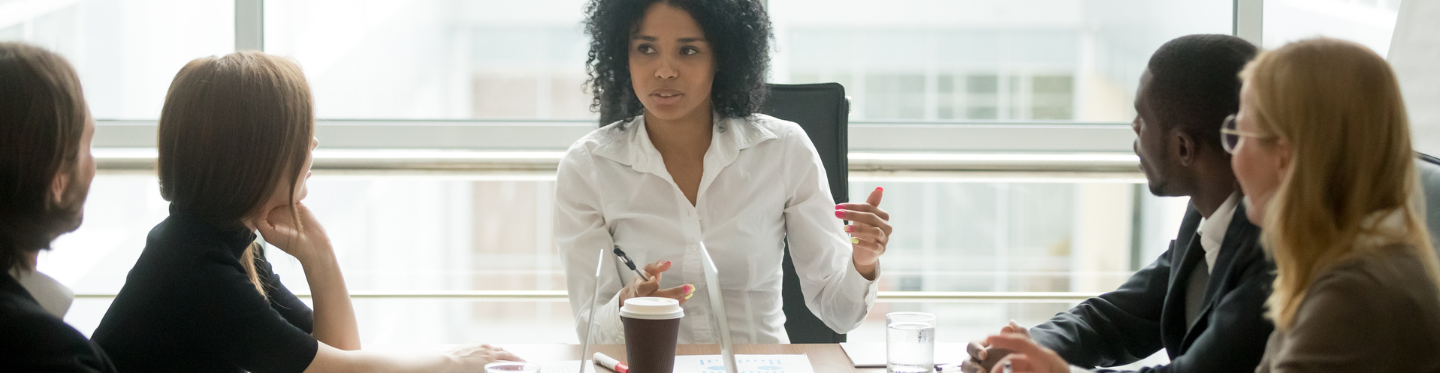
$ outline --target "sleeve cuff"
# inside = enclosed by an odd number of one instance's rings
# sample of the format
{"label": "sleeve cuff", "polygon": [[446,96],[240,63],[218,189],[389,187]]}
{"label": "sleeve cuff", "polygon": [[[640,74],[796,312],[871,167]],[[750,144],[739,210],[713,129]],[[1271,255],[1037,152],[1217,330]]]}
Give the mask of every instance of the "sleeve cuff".
{"label": "sleeve cuff", "polygon": [[875,273],[875,280],[869,280],[859,273],[854,264],[853,260],[846,260],[848,269],[843,279],[843,287],[848,290],[850,294],[864,294],[863,299],[866,305],[873,305],[878,295],[878,281],[882,273],[882,265],[877,262]]}
{"label": "sleeve cuff", "polygon": [[592,319],[591,344],[624,344],[624,338],[623,326],[619,318],[618,291],[611,299],[597,309],[594,314],[595,320]]}
{"label": "sleeve cuff", "polygon": [[[840,282],[841,288],[844,288],[844,294],[849,294],[862,295],[857,298],[865,303],[865,310],[870,310],[871,305],[876,304],[876,299],[880,293],[880,264],[876,264],[876,279],[872,281],[860,275],[860,269],[855,269],[855,262],[848,258],[845,267],[845,274],[841,277]],[[861,318],[864,318],[864,314],[861,314]]]}

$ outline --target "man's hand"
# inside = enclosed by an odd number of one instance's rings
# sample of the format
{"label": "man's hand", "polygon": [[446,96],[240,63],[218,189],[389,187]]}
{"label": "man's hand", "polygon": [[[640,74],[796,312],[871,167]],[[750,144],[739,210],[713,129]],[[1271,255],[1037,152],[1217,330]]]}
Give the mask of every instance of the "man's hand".
{"label": "man's hand", "polygon": [[[1010,350],[1001,348],[992,348],[987,341],[982,339],[970,342],[967,347],[967,352],[970,358],[962,364],[961,369],[963,373],[983,373],[991,371],[995,364],[1003,359],[1012,352]],[[1029,338],[1028,330],[1012,320],[1007,326],[1002,327],[1000,334],[1005,335],[1014,334]]]}
{"label": "man's hand", "polygon": [[1069,373],[1069,364],[1055,352],[1037,344],[1026,334],[1016,333],[990,336],[986,340],[986,344],[992,346],[993,350],[1003,349],[1014,351],[998,361],[994,366],[990,368],[989,373],[1004,373],[1008,367],[1012,373]]}

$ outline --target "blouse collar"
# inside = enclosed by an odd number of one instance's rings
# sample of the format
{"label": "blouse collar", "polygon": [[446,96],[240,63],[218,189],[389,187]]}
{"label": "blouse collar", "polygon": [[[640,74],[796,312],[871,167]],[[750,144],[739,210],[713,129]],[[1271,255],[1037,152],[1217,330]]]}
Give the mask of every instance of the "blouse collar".
{"label": "blouse collar", "polygon": [[[637,171],[668,175],[661,156],[649,138],[643,114],[630,119],[609,125],[602,129],[602,140],[598,147],[593,150],[594,154],[631,167]],[[778,138],[774,132],[750,122],[749,118],[723,118],[717,113],[713,114],[712,139],[706,158],[717,157],[720,165],[728,165],[736,159],[741,151],[755,146],[765,141]]]}

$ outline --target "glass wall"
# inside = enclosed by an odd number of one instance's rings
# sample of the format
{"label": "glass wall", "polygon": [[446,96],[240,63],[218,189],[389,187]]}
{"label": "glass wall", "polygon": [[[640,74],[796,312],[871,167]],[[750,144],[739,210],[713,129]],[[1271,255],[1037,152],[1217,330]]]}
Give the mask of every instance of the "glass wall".
{"label": "glass wall", "polygon": [[197,57],[226,54],[234,51],[234,4],[229,0],[0,0],[0,41],[23,41],[45,47],[66,57],[78,72],[93,115],[98,119],[157,119],[170,81],[184,64]]}
{"label": "glass wall", "polygon": [[[1192,33],[1231,33],[1231,0],[893,0],[768,0],[776,35],[770,81],[778,83],[841,82],[852,100],[851,123],[865,127],[920,123],[948,126],[979,123],[1126,124],[1133,118],[1132,95],[1151,52],[1168,39]],[[453,120],[460,123],[587,123],[593,121],[584,67],[588,42],[581,26],[584,0],[499,1],[495,0],[268,0],[264,10],[264,50],[296,59],[310,78],[321,120],[397,125],[427,120]],[[852,201],[875,187],[884,185],[896,229],[881,282],[883,291],[1092,292],[1107,291],[1159,254],[1174,237],[1186,200],[1151,197],[1138,173],[1109,172],[1102,175],[1035,175],[1004,179],[973,175],[916,178],[871,172],[851,178]],[[332,234],[352,291],[373,294],[487,290],[564,291],[564,273],[549,234],[553,178],[479,174],[319,170],[311,183],[310,205]],[[227,0],[0,1],[0,40],[26,40],[61,52],[78,67],[96,118],[156,120],[170,78],[190,58],[228,53],[234,48],[234,3]],[[67,319],[88,334],[144,245],[145,233],[167,215],[151,172],[104,170],[94,183],[83,229],[62,237],[42,260],[41,269],[89,297],[78,301]],[[514,301],[385,298],[356,300],[366,344],[430,344],[482,340],[503,343],[575,342],[565,299]],[[1266,47],[1316,34],[1350,38],[1385,53],[1398,4],[1395,0],[1267,0],[1264,14]],[[992,331],[1010,318],[1033,325],[1070,305],[1039,303],[886,303],[879,304],[855,338],[878,337],[884,311],[920,309],[943,314],[939,340],[959,343]],[[291,290],[308,292],[297,263],[278,251],[269,254]],[[538,325],[540,333],[520,333],[515,325]]]}
{"label": "glass wall", "polygon": [[1133,119],[1133,93],[1151,53],[1166,41],[1185,34],[1232,32],[1232,0],[1175,1],[1085,0],[968,1],[914,0],[878,2],[854,0],[771,0],[769,4],[776,27],[775,81],[800,83],[836,81],[845,85],[853,100],[852,121],[1052,120],[1094,122],[1127,122]]}
{"label": "glass wall", "polygon": [[[900,181],[864,179],[852,182],[853,199],[861,199],[875,186],[885,186],[888,198],[882,205],[892,214],[896,232],[886,256],[881,291],[1100,292],[1115,288],[1132,270],[1130,253],[1136,180],[998,182],[990,180]],[[553,179],[523,179],[460,175],[397,175],[320,172],[310,181],[307,201],[331,236],[352,293],[417,293],[476,290],[565,290],[564,271],[549,232]],[[123,284],[123,278],[140,253],[149,229],[169,213],[152,175],[105,173],[96,178],[87,204],[85,228],[56,240],[55,250],[43,253],[40,269],[82,294],[114,294]],[[569,312],[564,300],[519,302],[375,299],[357,303],[367,344],[457,343],[478,338],[498,342],[574,342]],[[1039,322],[1066,305],[1003,305],[965,306],[989,311],[978,314],[951,314],[942,320],[942,341],[961,341],[1010,318]],[[310,292],[297,262],[273,247],[268,254],[288,288],[301,295]],[[87,333],[96,325],[109,301],[89,298],[77,303],[66,319]],[[504,325],[537,325],[553,333],[469,333],[456,331],[504,331]],[[1146,202],[1163,209],[1155,215],[1179,217],[1174,199]],[[883,312],[875,311],[864,329],[883,330]],[[877,305],[877,310],[931,307],[925,304]]]}
{"label": "glass wall", "polygon": [[589,93],[583,89],[585,78],[584,62],[589,43],[581,26],[585,0],[502,1],[498,0],[390,0],[357,2],[338,0],[270,0],[265,2],[265,49],[269,52],[293,57],[303,66],[315,92],[318,117],[333,119],[598,119],[589,109]]}
{"label": "glass wall", "polygon": [[[1231,32],[1231,1],[1053,0],[956,2],[943,0],[912,0],[891,2],[799,0],[773,0],[768,2],[776,33],[771,80],[778,83],[840,82],[853,99],[852,120],[1041,120],[1127,122],[1133,117],[1132,94],[1152,50],[1176,35]],[[584,0],[505,1],[471,0],[370,1],[358,3],[331,0],[272,0],[266,2],[265,50],[298,59],[312,79],[321,118],[407,119],[463,118],[484,119],[592,119],[583,63],[589,42],[581,27]]]}
{"label": "glass wall", "polygon": [[1382,56],[1387,56],[1401,3],[1401,0],[1266,0],[1264,6],[1264,48],[1273,49],[1290,42],[1306,38],[1321,36],[1346,39],[1363,44]]}

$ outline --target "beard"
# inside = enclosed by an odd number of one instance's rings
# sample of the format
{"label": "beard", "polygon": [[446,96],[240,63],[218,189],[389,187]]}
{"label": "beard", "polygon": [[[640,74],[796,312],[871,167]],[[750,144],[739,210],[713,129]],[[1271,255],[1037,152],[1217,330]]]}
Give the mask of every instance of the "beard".
{"label": "beard", "polygon": [[88,190],[90,186],[88,182],[79,182],[79,169],[71,171],[70,180],[75,181],[68,184],[67,189],[63,191],[59,202],[50,204],[47,213],[47,225],[50,229],[50,238],[58,237],[59,235],[75,231],[81,224],[83,220],[83,208],[88,194]]}

